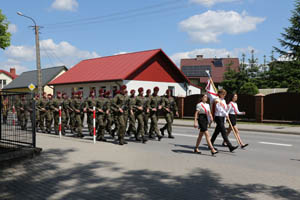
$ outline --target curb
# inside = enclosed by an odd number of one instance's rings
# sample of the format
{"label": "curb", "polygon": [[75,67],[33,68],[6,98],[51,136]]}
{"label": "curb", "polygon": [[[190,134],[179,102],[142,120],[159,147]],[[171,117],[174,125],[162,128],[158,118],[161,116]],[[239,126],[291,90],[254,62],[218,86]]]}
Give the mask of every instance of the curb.
{"label": "curb", "polygon": [[[300,136],[300,132],[285,132],[273,130],[269,130],[257,129],[239,128],[241,127],[237,128],[241,131],[253,131],[257,132],[270,133],[281,134],[296,135]],[[173,126],[188,127],[193,127],[192,125],[180,124],[173,124]],[[157,123],[160,125],[165,125],[165,123]],[[209,128],[212,129],[214,128]]]}

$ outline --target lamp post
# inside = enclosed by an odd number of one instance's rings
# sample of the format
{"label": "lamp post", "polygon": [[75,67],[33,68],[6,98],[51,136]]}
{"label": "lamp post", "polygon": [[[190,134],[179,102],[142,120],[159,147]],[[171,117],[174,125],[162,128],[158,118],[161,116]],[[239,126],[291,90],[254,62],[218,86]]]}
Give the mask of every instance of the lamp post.
{"label": "lamp post", "polygon": [[19,15],[25,17],[31,20],[34,24],[35,33],[36,51],[36,57],[37,75],[37,81],[38,93],[41,97],[42,95],[42,82],[41,71],[40,54],[39,36],[39,30],[40,26],[37,26],[35,20],[32,18],[23,14],[24,13],[18,12],[16,13]]}

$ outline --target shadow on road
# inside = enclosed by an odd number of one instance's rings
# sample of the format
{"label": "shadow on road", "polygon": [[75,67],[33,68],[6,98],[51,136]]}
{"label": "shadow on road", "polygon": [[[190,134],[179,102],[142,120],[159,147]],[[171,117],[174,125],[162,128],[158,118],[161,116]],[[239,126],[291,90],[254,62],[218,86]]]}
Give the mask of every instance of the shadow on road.
{"label": "shadow on road", "polygon": [[[143,170],[127,170],[114,163],[110,162],[97,161],[69,166],[62,163],[67,163],[69,153],[74,152],[73,149],[64,150],[52,149],[44,152],[39,156],[32,159],[23,161],[9,168],[0,169],[0,199],[117,199],[160,199],[164,200],[175,199],[205,199],[209,200],[216,199],[251,199],[251,195],[257,195],[261,194],[266,195],[272,198],[293,199],[300,199],[300,192],[285,186],[281,186],[275,187],[262,184],[249,184],[245,185],[235,184],[223,184],[221,175],[215,173],[208,169],[197,169],[184,176],[176,176],[169,173],[147,169]],[[101,174],[99,170],[121,174],[118,176],[108,175],[104,177],[104,172]]]}

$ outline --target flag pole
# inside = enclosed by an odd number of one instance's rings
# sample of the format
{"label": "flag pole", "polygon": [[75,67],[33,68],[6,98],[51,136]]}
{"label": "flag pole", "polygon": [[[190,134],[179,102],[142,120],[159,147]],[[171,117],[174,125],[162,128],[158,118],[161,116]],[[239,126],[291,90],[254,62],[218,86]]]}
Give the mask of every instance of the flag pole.
{"label": "flag pole", "polygon": [[[228,120],[229,125],[232,130],[237,141],[240,146],[241,146],[241,144],[239,140],[236,132],[230,120],[229,116],[226,116],[227,122]],[[210,75],[209,70],[206,70],[206,72],[210,80],[213,87],[216,92],[218,91],[214,84],[214,83],[211,76]]]}

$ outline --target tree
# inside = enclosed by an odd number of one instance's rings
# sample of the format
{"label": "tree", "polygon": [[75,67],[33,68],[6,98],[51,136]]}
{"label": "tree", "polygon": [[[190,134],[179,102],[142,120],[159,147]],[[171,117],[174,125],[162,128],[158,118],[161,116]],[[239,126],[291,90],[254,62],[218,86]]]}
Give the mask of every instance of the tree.
{"label": "tree", "polygon": [[8,31],[8,26],[9,24],[6,20],[6,18],[4,14],[3,16],[1,9],[0,10],[0,48],[3,49],[4,49],[10,45],[10,41],[11,35]]}

